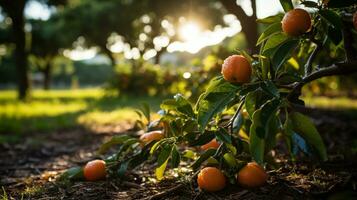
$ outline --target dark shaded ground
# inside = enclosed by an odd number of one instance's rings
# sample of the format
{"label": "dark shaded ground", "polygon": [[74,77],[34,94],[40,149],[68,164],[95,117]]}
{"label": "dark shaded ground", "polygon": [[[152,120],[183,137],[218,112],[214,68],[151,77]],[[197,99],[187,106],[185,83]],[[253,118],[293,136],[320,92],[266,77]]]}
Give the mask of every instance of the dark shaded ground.
{"label": "dark shaded ground", "polygon": [[111,133],[94,133],[80,128],[60,131],[49,134],[34,134],[23,138],[22,142],[15,144],[0,144],[0,184],[5,190],[10,199],[37,199],[157,199],[357,199],[357,159],[352,152],[356,151],[357,133],[356,112],[347,113],[335,111],[309,110],[304,111],[313,118],[324,139],[329,151],[329,161],[322,164],[303,160],[297,164],[283,163],[281,167],[270,171],[268,184],[260,188],[247,190],[237,185],[231,185],[221,192],[215,193],[199,192],[196,183],[181,182],[176,179],[170,178],[159,183],[152,182],[146,177],[153,177],[153,167],[149,163],[140,170],[129,173],[127,181],[111,180],[96,182],[80,182],[72,183],[56,182],[54,178],[69,167],[81,165],[96,157],[94,153],[100,144],[111,136]]}

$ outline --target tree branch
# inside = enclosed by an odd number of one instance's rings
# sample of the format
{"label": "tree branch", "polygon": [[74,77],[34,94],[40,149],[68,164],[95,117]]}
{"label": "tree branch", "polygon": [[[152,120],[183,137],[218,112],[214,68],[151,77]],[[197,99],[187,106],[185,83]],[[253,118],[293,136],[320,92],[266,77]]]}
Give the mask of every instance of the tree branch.
{"label": "tree branch", "polygon": [[292,85],[290,85],[294,87],[293,88],[292,90],[287,97],[289,100],[296,99],[301,95],[301,90],[304,85],[310,82],[323,77],[339,75],[347,75],[352,74],[357,72],[357,61],[351,61],[353,62],[337,63],[330,66],[314,72],[307,76],[303,78],[301,82],[296,83]]}

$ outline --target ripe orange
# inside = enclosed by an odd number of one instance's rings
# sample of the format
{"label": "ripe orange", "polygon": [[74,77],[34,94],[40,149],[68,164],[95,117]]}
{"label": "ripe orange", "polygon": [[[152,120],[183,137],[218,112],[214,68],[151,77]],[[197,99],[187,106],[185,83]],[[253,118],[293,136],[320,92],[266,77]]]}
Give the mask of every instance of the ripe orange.
{"label": "ripe orange", "polygon": [[226,179],[223,173],[218,169],[214,167],[204,167],[206,168],[202,169],[198,175],[197,180],[198,186],[202,189],[207,191],[212,192],[218,191],[224,188],[226,184]]}
{"label": "ripe orange", "polygon": [[250,188],[262,186],[267,180],[268,176],[264,169],[256,163],[254,162],[250,162],[239,171],[237,179],[238,179],[238,181],[242,186]]}
{"label": "ripe orange", "polygon": [[201,146],[202,151],[203,150],[206,150],[210,148],[217,149],[218,149],[219,145],[220,147],[220,143],[218,143],[216,139],[214,139],[212,140],[206,144]]}
{"label": "ripe orange", "polygon": [[311,25],[311,19],[310,14],[306,11],[302,9],[298,8],[296,8],[286,13],[282,21],[282,28],[285,33],[290,36],[299,36],[306,32],[310,29]]}
{"label": "ripe orange", "polygon": [[353,24],[356,31],[357,29],[357,11],[356,11],[353,16]]}
{"label": "ripe orange", "polygon": [[102,179],[104,179],[106,175],[106,165],[104,161],[102,160],[94,160],[89,162],[85,165],[85,166],[83,171],[85,179],[89,181],[94,181]]}
{"label": "ripe orange", "polygon": [[155,130],[157,131],[153,131],[145,133],[142,136],[141,134],[140,140],[145,143],[148,143],[155,140],[159,140],[163,138],[164,136],[163,132],[159,130]]}
{"label": "ripe orange", "polygon": [[232,55],[225,59],[222,68],[221,72],[225,80],[232,83],[246,83],[250,81],[250,77],[252,72],[251,66],[249,62],[244,56],[240,55]]}

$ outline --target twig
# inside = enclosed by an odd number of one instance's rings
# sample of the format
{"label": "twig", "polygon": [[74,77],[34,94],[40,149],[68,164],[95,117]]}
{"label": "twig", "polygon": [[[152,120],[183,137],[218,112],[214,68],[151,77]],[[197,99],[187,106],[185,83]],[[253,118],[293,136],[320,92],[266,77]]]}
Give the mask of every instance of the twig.
{"label": "twig", "polygon": [[149,197],[145,199],[149,200],[153,200],[162,198],[170,194],[171,193],[175,192],[183,187],[184,185],[180,183],[180,184],[165,191]]}
{"label": "twig", "polygon": [[303,78],[301,82],[299,82],[292,84],[293,88],[292,90],[287,97],[289,100],[300,97],[301,92],[301,88],[306,84],[314,80],[324,77],[338,75],[345,75],[352,74],[357,72],[357,61],[353,61],[351,62],[341,63],[337,63],[330,66],[314,72],[307,76]]}

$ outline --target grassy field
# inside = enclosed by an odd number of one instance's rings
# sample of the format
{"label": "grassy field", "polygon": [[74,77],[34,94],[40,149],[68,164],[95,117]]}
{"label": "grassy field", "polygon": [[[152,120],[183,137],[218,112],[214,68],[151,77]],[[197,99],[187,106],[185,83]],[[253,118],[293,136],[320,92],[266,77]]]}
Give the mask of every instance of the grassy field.
{"label": "grassy field", "polygon": [[80,89],[78,90],[57,90],[49,91],[37,90],[33,91],[31,100],[27,102],[21,102],[16,100],[16,91],[0,91],[0,141],[16,140],[21,133],[42,132],[46,132],[58,129],[69,128],[77,126],[106,125],[124,121],[133,122],[138,118],[134,110],[138,108],[142,102],[146,102],[151,106],[153,110],[158,110],[161,98],[147,97],[113,97],[107,96],[102,89]]}
{"label": "grassy field", "polygon": [[[162,99],[151,97],[109,97],[102,89],[81,89],[77,90],[55,90],[49,91],[37,90],[33,91],[31,100],[25,103],[16,100],[16,91],[0,91],[0,142],[18,139],[21,134],[35,132],[47,132],[55,130],[80,126],[86,127],[96,125],[106,125],[115,124],[122,121],[132,122],[136,120],[137,116],[134,110],[138,108],[142,102],[147,102],[156,112],[159,108],[159,105]],[[357,100],[350,99],[343,97],[338,98],[316,97],[307,97],[304,99],[307,105],[311,107],[357,110]]]}

